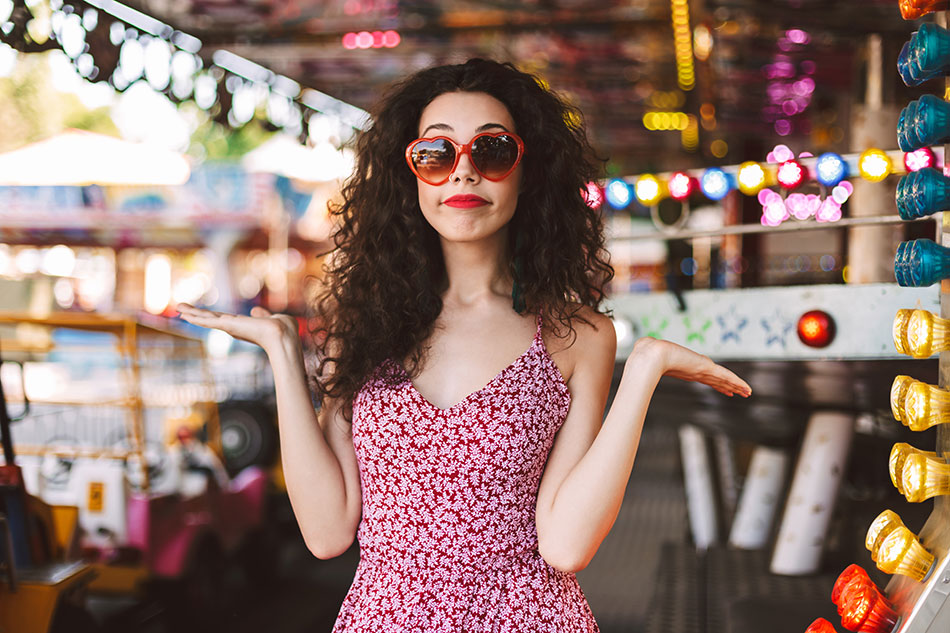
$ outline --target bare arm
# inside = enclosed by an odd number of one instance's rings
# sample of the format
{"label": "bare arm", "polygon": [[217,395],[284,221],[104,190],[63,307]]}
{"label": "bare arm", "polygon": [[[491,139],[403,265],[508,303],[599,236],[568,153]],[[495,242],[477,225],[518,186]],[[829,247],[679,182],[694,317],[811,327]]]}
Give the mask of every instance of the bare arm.
{"label": "bare arm", "polygon": [[182,318],[197,325],[224,330],[233,336],[260,345],[267,354],[273,369],[277,402],[282,467],[289,497],[303,537],[309,549],[319,558],[331,558],[345,552],[354,540],[361,512],[361,492],[358,468],[348,423],[344,420],[337,401],[328,401],[318,417],[312,405],[296,321],[287,315],[273,315],[261,308],[255,308],[249,317],[201,310],[185,304],[178,305]]}
{"label": "bare arm", "polygon": [[705,357],[673,343],[648,338],[640,339],[625,364],[622,379],[608,414],[600,425],[610,377],[603,367],[606,362],[612,363],[615,346],[603,341],[614,334],[601,331],[592,339],[593,345],[581,347],[592,351],[579,356],[572,380],[572,407],[552,451],[539,492],[537,514],[539,549],[549,564],[563,571],[577,571],[587,566],[617,518],[635,458],[648,406],[660,377],[666,375],[705,383],[728,395],[739,393],[747,396],[752,390],[739,377]]}

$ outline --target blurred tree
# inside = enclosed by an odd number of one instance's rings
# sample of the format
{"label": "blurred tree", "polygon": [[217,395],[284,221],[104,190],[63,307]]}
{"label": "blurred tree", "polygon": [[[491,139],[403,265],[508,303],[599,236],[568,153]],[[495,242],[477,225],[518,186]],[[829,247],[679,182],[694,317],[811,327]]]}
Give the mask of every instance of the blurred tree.
{"label": "blurred tree", "polygon": [[0,152],[9,150],[47,138],[67,128],[76,128],[116,136],[121,136],[110,117],[109,107],[88,109],[75,94],[57,91],[53,85],[48,57],[49,53],[20,53],[12,73],[8,76],[0,78],[0,129],[4,130],[0,138]]}

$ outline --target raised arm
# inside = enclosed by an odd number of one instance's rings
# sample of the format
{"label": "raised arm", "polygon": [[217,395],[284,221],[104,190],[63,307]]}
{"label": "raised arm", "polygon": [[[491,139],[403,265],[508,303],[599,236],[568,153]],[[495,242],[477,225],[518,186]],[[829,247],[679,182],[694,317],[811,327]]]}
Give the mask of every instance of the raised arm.
{"label": "raised arm", "polygon": [[563,571],[575,572],[587,566],[617,518],[635,458],[647,409],[660,377],[666,375],[707,384],[727,395],[749,395],[752,391],[743,380],[707,357],[673,343],[647,337],[638,340],[625,364],[621,381],[607,416],[603,415],[613,367],[616,342],[610,319],[599,315],[594,321],[596,328],[578,328],[575,368],[568,384],[572,395],[571,409],[556,439],[539,488],[536,516],[540,553],[550,565]]}
{"label": "raised arm", "polygon": [[235,337],[261,346],[267,354],[273,370],[277,402],[282,468],[290,500],[303,537],[310,551],[320,559],[332,558],[345,552],[353,542],[361,515],[361,492],[358,468],[350,430],[337,401],[328,401],[317,416],[312,403],[296,321],[288,315],[272,314],[262,308],[254,308],[248,317],[199,309],[186,304],[178,304],[182,319],[200,326],[221,329]]}

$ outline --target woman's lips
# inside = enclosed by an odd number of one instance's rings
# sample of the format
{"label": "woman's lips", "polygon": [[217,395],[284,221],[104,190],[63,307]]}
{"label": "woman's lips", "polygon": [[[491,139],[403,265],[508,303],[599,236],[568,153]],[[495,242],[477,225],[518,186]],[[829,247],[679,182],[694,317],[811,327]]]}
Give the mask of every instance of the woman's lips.
{"label": "woman's lips", "polygon": [[457,195],[449,198],[442,202],[447,206],[458,208],[472,208],[489,204],[488,201],[478,196],[472,195]]}

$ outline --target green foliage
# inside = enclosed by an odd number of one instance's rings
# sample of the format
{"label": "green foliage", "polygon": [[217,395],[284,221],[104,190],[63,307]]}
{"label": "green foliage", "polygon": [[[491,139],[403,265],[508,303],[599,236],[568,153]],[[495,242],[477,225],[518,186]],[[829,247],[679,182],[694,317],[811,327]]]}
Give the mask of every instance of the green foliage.
{"label": "green foliage", "polygon": [[54,87],[51,79],[47,53],[19,54],[15,69],[10,76],[0,78],[0,129],[4,130],[0,138],[0,152],[9,150],[47,138],[67,128],[76,128],[119,137],[119,132],[111,119],[108,107],[88,109],[75,94],[58,92]]}

